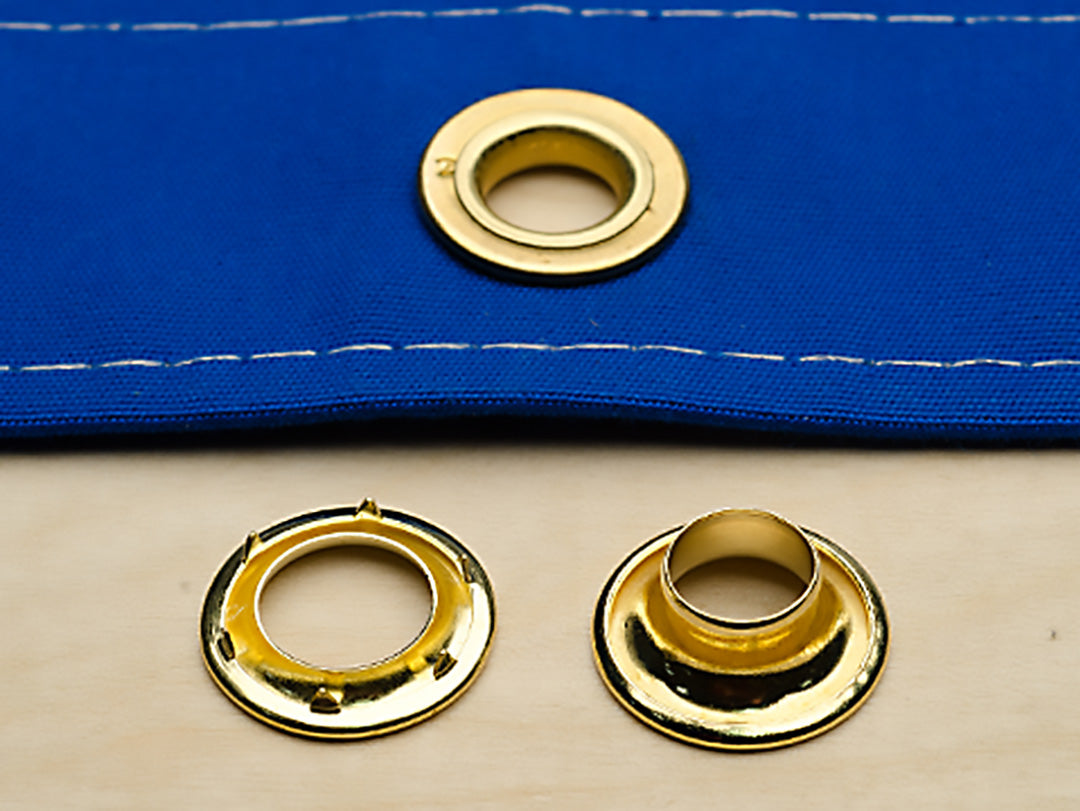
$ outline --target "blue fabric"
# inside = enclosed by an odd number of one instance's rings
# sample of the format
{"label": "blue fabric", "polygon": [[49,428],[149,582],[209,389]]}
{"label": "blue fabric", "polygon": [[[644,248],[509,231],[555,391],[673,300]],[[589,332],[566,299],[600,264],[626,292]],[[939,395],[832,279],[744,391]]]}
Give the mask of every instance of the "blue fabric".
{"label": "blue fabric", "polygon": [[[1080,436],[1080,16],[1075,0],[881,0],[792,2],[777,10],[703,12],[697,2],[603,14],[583,7],[538,6],[461,14],[446,6],[361,0],[16,2],[0,2],[0,430],[5,436],[263,426],[380,416],[487,414],[630,417],[864,437],[1021,439]],[[529,85],[581,88],[621,99],[657,121],[682,149],[691,175],[691,206],[679,235],[653,262],[624,277],[572,289],[529,287],[488,278],[448,254],[421,223],[414,185],[417,160],[430,136],[452,113],[487,95]]]}

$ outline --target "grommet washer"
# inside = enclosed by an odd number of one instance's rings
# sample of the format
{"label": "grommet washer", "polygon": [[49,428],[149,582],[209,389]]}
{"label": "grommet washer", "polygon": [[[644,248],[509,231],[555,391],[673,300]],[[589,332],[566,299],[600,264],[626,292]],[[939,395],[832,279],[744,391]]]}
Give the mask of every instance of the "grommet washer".
{"label": "grommet washer", "polygon": [[[655,123],[626,105],[601,95],[566,89],[527,89],[489,97],[468,107],[447,121],[431,140],[420,162],[419,192],[429,220],[451,245],[483,267],[520,280],[550,283],[582,282],[631,268],[646,257],[675,226],[684,207],[688,189],[687,171],[677,147]],[[501,181],[517,173],[542,166],[570,166],[594,174],[609,186],[618,200],[615,212],[600,223],[572,232],[548,233],[515,226],[493,212],[484,198]]]}
{"label": "grommet washer", "polygon": [[[493,590],[479,561],[451,536],[420,518],[401,512],[380,509],[369,499],[360,506],[328,509],[297,516],[252,535],[222,566],[206,593],[201,619],[202,652],[210,674],[230,699],[259,720],[287,731],[309,737],[336,739],[361,738],[387,733],[418,723],[457,699],[477,675],[489,649],[496,624]],[[324,668],[303,662],[275,646],[263,628],[259,611],[260,593],[276,572],[297,558],[321,549],[348,544],[374,546],[394,552],[414,564],[424,574],[432,593],[432,609],[421,633],[401,651],[370,665],[344,668]]]}
{"label": "grommet washer", "polygon": [[[878,682],[888,655],[889,631],[884,604],[871,578],[853,558],[826,538],[764,511],[730,509],[709,514],[651,540],[630,555],[611,576],[598,599],[593,622],[593,646],[600,673],[615,697],[637,718],[667,735],[701,746],[734,750],[766,749],[796,743],[828,730],[858,709]],[[686,572],[711,561],[731,557],[766,559],[791,571],[805,584],[800,596],[780,612],[754,619],[732,619],[701,610],[679,593],[678,581]]]}

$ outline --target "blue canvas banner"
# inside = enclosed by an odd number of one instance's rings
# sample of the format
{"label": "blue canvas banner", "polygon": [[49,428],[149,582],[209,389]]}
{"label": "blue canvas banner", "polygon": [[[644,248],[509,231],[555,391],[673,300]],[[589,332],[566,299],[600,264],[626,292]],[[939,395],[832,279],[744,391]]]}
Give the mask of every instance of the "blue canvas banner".
{"label": "blue canvas banner", "polygon": [[[628,417],[867,438],[1019,440],[1080,437],[1080,8],[1062,0],[802,0],[776,8],[678,4],[621,8],[553,5],[462,7],[405,0],[9,2],[0,3],[0,430],[6,436],[273,426],[384,416],[518,415]],[[691,177],[690,205],[679,233],[655,259],[630,274],[594,284],[560,289],[491,279],[449,254],[424,226],[415,192],[417,162],[429,137],[455,112],[492,93],[541,86],[579,88],[617,98],[655,120],[682,150]]]}

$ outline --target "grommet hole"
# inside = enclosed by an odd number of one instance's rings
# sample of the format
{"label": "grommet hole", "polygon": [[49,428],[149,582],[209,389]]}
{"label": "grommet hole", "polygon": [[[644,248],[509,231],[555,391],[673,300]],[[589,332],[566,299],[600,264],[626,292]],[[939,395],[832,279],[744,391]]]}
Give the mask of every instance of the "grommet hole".
{"label": "grommet hole", "polygon": [[487,195],[485,201],[495,214],[512,225],[543,233],[562,233],[582,230],[605,220],[616,211],[618,204],[615,194],[603,180],[588,171],[567,166],[543,166],[516,173],[499,182]]}
{"label": "grommet hole", "polygon": [[378,661],[406,647],[422,630],[431,614],[432,598],[429,586],[421,571],[409,561],[390,551],[364,546],[340,546],[314,552],[292,561],[272,577],[262,592],[259,608],[263,627],[274,644],[293,657],[320,667],[352,667]]}
{"label": "grommet hole", "polygon": [[476,166],[476,186],[488,207],[503,220],[518,227],[543,233],[567,233],[586,229],[610,217],[628,199],[634,182],[633,173],[625,157],[610,145],[589,134],[561,127],[540,127],[513,134],[496,143],[484,152]]}
{"label": "grommet hole", "polygon": [[743,620],[748,620],[775,614],[795,602],[806,588],[806,583],[785,567],[764,559],[739,556],[709,561],[693,568],[678,579],[675,585],[682,598],[703,613]]}

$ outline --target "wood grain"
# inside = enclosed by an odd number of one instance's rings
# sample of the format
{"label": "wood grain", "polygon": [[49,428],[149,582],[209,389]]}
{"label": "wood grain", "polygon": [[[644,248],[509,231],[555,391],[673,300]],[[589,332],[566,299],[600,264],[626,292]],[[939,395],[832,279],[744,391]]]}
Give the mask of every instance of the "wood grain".
{"label": "wood grain", "polygon": [[[1080,800],[1080,543],[1080,459],[1075,452],[910,452],[731,447],[697,443],[434,441],[287,447],[9,454],[0,458],[0,490],[6,498],[0,590],[6,677],[0,696],[0,803],[16,807],[427,807],[800,807],[1075,807]],[[767,507],[836,539],[870,570],[884,593],[893,624],[894,650],[882,684],[864,708],[832,733],[790,749],[748,756],[703,751],[668,740],[636,722],[610,699],[593,669],[587,633],[593,600],[612,567],[637,543],[698,514],[727,505]],[[425,516],[456,534],[485,562],[499,598],[500,626],[488,667],[462,701],[427,723],[387,738],[347,744],[312,743],[270,730],[235,709],[206,676],[198,652],[197,619],[204,588],[221,562],[249,531],[294,513],[367,496]]]}

